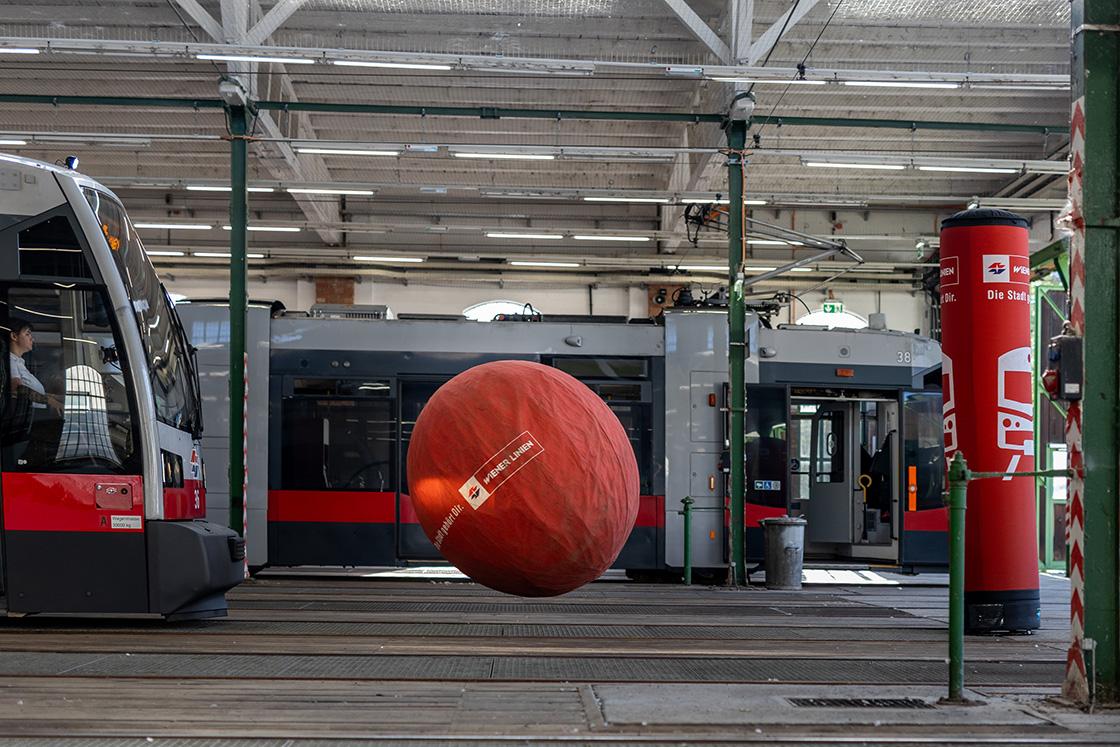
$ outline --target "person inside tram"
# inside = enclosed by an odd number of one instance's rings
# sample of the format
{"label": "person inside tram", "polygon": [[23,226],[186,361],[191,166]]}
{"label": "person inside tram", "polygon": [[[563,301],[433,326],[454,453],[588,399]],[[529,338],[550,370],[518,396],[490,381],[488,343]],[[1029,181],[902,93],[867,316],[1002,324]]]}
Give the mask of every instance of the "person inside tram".
{"label": "person inside tram", "polygon": [[57,396],[47,393],[42,383],[28,368],[22,356],[31,352],[34,346],[34,340],[31,323],[23,320],[14,320],[9,323],[9,367],[13,397],[25,396],[32,404],[32,408],[43,409],[49,408],[61,417],[63,409],[63,403]]}
{"label": "person inside tram", "polygon": [[7,390],[0,416],[0,445],[17,450],[5,455],[5,463],[10,459],[17,460],[19,464],[48,464],[52,459],[59,440],[63,422],[63,403],[60,397],[48,392],[48,388],[28,367],[24,357],[34,349],[34,338],[31,324],[25,320],[11,319],[0,325],[7,348]]}

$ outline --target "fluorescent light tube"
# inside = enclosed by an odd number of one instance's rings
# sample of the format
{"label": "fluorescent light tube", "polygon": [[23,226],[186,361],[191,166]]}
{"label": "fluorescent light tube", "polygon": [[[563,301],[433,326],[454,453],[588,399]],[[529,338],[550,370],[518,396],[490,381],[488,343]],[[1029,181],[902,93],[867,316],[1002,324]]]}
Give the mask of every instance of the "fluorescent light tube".
{"label": "fluorescent light tube", "polygon": [[339,66],[371,68],[418,70],[425,70],[448,71],[452,69],[451,65],[438,64],[416,63],[381,62],[352,60],[331,60],[331,64]]}
{"label": "fluorescent light tube", "polygon": [[474,152],[456,151],[451,154],[458,158],[493,159],[504,160],[553,160],[557,157],[553,154],[496,152],[491,153],[483,152]]}
{"label": "fluorescent light tube", "polygon": [[[210,185],[188,185],[184,188],[188,191],[209,192],[232,192],[232,186]],[[275,191],[272,187],[247,187],[247,192],[256,193],[271,193]]]}
{"label": "fluorescent light tube", "polygon": [[868,163],[819,162],[821,161],[805,161],[801,164],[808,167],[831,168],[865,169],[876,170],[904,170],[907,166],[900,164]]}
{"label": "fluorescent light tube", "polygon": [[579,263],[549,261],[528,261],[517,260],[508,262],[513,266],[540,267],[549,267],[576,268],[581,267]]}
{"label": "fluorescent light tube", "polygon": [[135,228],[142,229],[190,230],[209,230],[214,227],[209,224],[185,223],[158,223],[138,222],[133,224]]}
{"label": "fluorescent light tube", "polygon": [[938,89],[955,89],[960,88],[960,84],[953,82],[929,82],[897,80],[899,81],[843,81],[843,85],[849,86],[862,87],[901,88]]}
{"label": "fluorescent light tube", "polygon": [[15,139],[0,139],[0,146],[24,146],[28,144],[25,140]]}
{"label": "fluorescent light tube", "polygon": [[[302,228],[296,227],[264,226],[255,226],[251,225],[247,227],[247,231],[270,232],[280,232],[293,233],[300,232]],[[224,225],[223,229],[228,231],[233,229],[228,225]]]}
{"label": "fluorescent light tube", "polygon": [[748,272],[767,272],[774,271],[778,268],[774,267],[764,266],[749,266],[744,269]]}
{"label": "fluorescent light tube", "polygon": [[416,257],[373,256],[355,256],[353,259],[357,261],[370,262],[393,263],[421,263],[425,261],[424,258]]}
{"label": "fluorescent light tube", "polygon": [[147,250],[145,250],[148,256],[184,257],[186,252],[178,251]]}
{"label": "fluorescent light tube", "polygon": [[691,197],[680,198],[681,204],[730,204],[730,199],[718,199]]}
{"label": "fluorescent light tube", "polygon": [[795,267],[790,269],[790,272],[802,272],[802,273],[814,271],[813,268],[805,267]]}
{"label": "fluorescent light tube", "polygon": [[788,84],[801,85],[826,85],[827,81],[821,80],[795,79],[786,80],[774,79],[756,79],[741,77],[714,77],[710,79],[719,82],[770,85],[784,85]]}
{"label": "fluorescent light tube", "polygon": [[391,157],[400,155],[400,151],[390,150],[358,149],[330,148],[308,147],[298,147],[296,152],[308,154],[333,155],[374,156],[382,156]]}
{"label": "fluorescent light tube", "polygon": [[748,239],[746,243],[749,245],[764,246],[788,246],[792,243],[783,240],[767,239]]}
{"label": "fluorescent light tube", "polygon": [[1052,86],[1044,85],[1040,86],[1022,85],[1000,85],[996,84],[992,85],[970,84],[969,88],[974,89],[988,90],[1023,91],[1070,91],[1070,86]]}
{"label": "fluorescent light tube", "polygon": [[583,201],[600,202],[646,203],[652,203],[667,204],[671,202],[670,198],[656,197],[599,197],[585,196]]}
{"label": "fluorescent light tube", "polygon": [[[194,252],[192,256],[208,258],[231,258],[231,253],[211,252]],[[247,253],[245,258],[254,259],[264,258],[264,254]]]}
{"label": "fluorescent light tube", "polygon": [[768,204],[768,201],[759,199],[744,199],[743,202],[746,205],[764,205]]}
{"label": "fluorescent light tube", "polygon": [[374,196],[373,190],[349,189],[320,188],[287,188],[286,191],[293,194],[337,195]]}
{"label": "fluorescent light tube", "polygon": [[574,235],[572,238],[576,240],[587,241],[618,241],[641,242],[648,242],[651,238],[644,236],[631,236],[609,235]]}
{"label": "fluorescent light tube", "polygon": [[0,54],[23,55],[37,55],[41,53],[41,50],[37,48],[23,47],[0,47]]}
{"label": "fluorescent light tube", "polygon": [[719,271],[724,272],[728,271],[728,267],[717,265],[679,265],[673,268],[677,270],[694,271]]}
{"label": "fluorescent light tube", "polygon": [[918,171],[943,172],[978,173],[1005,174],[1012,174],[1019,173],[1019,169],[1009,168],[981,167],[929,166],[918,166]]}
{"label": "fluorescent light tube", "polygon": [[531,239],[556,240],[564,238],[562,234],[543,234],[490,232],[485,235],[489,238],[522,239]]}
{"label": "fluorescent light tube", "polygon": [[292,64],[314,64],[315,60],[307,58],[293,57],[279,57],[259,55],[207,54],[205,53],[195,54],[196,59],[212,61],[245,62],[275,63]]}

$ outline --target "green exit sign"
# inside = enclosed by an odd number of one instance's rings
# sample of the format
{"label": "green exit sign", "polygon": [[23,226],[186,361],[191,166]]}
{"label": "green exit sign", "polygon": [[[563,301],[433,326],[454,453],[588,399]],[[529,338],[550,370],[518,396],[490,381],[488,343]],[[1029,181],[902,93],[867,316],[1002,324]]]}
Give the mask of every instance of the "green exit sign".
{"label": "green exit sign", "polygon": [[844,303],[837,301],[825,301],[823,304],[823,312],[828,313],[843,313],[844,309]]}

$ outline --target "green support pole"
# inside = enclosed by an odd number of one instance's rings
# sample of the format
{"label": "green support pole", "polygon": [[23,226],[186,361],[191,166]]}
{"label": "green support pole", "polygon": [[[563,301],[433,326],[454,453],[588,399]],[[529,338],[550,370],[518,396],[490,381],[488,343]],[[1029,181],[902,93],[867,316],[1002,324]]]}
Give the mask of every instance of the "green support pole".
{"label": "green support pole", "polygon": [[728,186],[729,286],[732,290],[729,301],[730,432],[729,436],[731,523],[731,552],[733,580],[737,586],[747,583],[745,563],[745,399],[745,361],[746,355],[745,310],[741,273],[745,252],[743,211],[744,185],[744,159],[742,152],[745,144],[748,121],[744,119],[734,119],[728,121],[726,134],[730,153],[728,157]]}
{"label": "green support pole", "polygon": [[692,507],[694,500],[687,496],[682,500],[683,510],[682,509],[684,528],[684,566],[683,577],[685,585],[691,585],[692,581],[692,568],[691,541]]}
{"label": "green support pole", "polygon": [[229,526],[240,534],[244,531],[244,507],[245,459],[244,446],[247,440],[245,429],[245,393],[247,298],[247,159],[249,114],[246,107],[229,107],[228,113],[231,142],[230,249],[230,283],[229,306],[230,321],[229,436],[229,477],[230,507]]}
{"label": "green support pole", "polygon": [[[1120,440],[1120,381],[1117,362],[1120,351],[1120,163],[1120,5],[1114,0],[1074,0],[1072,4],[1073,52],[1073,101],[1083,111],[1084,145],[1081,154],[1074,146],[1074,169],[1081,165],[1081,214],[1084,224],[1083,264],[1078,261],[1076,248],[1071,247],[1071,320],[1076,330],[1083,318],[1084,378],[1081,423],[1083,467],[1083,540],[1080,546],[1084,581],[1081,599],[1084,623],[1083,650],[1087,687],[1078,687],[1068,675],[1065,692],[1080,701],[1115,702],[1120,700],[1120,533],[1120,472],[1116,456]],[[1075,544],[1071,549],[1075,617],[1077,606],[1079,552]],[[1075,112],[1073,125],[1078,131],[1081,119]],[[1077,540],[1071,524],[1071,543]],[[1078,627],[1074,619],[1074,647]]]}
{"label": "green support pole", "polygon": [[964,619],[965,527],[966,499],[969,476],[964,456],[958,451],[949,467],[950,559],[949,612],[949,687],[948,700],[960,703],[963,699],[964,677]]}

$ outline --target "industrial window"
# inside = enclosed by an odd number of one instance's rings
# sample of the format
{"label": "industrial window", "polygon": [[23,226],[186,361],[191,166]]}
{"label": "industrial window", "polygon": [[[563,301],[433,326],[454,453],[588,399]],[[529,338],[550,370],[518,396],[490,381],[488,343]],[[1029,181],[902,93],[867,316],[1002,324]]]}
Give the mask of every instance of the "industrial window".
{"label": "industrial window", "polygon": [[463,315],[470,320],[487,322],[492,321],[498,314],[525,314],[540,313],[530,303],[510,300],[491,300],[470,306],[463,310]]}

